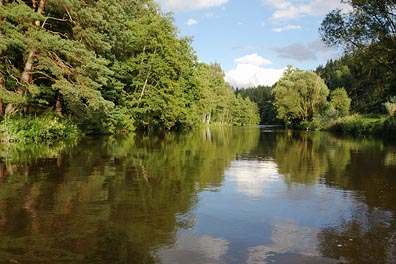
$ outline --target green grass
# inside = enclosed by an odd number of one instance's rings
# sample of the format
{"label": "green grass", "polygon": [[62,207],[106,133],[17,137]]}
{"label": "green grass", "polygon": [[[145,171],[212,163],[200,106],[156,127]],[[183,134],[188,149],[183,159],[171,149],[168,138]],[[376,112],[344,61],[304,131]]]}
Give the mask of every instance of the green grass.
{"label": "green grass", "polygon": [[51,114],[38,117],[10,117],[3,120],[0,126],[0,131],[2,131],[2,138],[11,141],[32,141],[36,142],[45,141],[50,141],[64,139],[74,138],[79,136],[80,132],[77,126],[68,120]]}
{"label": "green grass", "polygon": [[361,135],[377,135],[388,134],[396,128],[396,124],[395,119],[385,115],[372,114],[368,115],[355,114],[340,118],[325,130],[328,130],[344,134]]}

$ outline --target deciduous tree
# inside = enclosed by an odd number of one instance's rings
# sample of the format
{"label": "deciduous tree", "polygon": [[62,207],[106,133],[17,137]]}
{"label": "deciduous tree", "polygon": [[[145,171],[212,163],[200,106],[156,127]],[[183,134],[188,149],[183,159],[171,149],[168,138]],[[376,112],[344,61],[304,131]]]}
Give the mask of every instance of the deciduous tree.
{"label": "deciduous tree", "polygon": [[313,72],[296,69],[289,67],[286,71],[284,75],[279,81],[273,90],[275,98],[274,104],[277,110],[277,117],[289,125],[294,124],[298,124],[302,121],[311,121],[314,115],[320,112],[322,106],[326,104],[329,91],[323,80]]}

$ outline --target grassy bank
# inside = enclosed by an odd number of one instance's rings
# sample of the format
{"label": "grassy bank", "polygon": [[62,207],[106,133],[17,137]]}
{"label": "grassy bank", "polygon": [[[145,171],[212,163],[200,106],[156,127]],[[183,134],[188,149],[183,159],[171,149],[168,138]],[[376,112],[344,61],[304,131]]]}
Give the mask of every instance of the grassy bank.
{"label": "grassy bank", "polygon": [[360,135],[377,135],[392,136],[396,134],[396,118],[385,115],[367,115],[356,114],[340,118],[328,125],[324,130],[330,131],[343,134]]}
{"label": "grassy bank", "polygon": [[3,119],[0,124],[0,130],[1,132],[0,137],[2,141],[12,142],[14,141],[18,142],[20,141],[24,142],[29,141],[38,142],[70,139],[77,138],[81,133],[77,126],[70,121],[54,115],[45,115],[38,117],[16,117]]}

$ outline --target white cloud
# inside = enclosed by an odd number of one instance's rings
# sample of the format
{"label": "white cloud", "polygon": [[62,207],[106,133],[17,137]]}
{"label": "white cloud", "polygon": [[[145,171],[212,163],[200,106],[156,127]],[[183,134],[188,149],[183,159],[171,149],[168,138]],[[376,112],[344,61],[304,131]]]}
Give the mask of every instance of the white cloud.
{"label": "white cloud", "polygon": [[212,7],[220,6],[225,4],[230,0],[158,0],[158,2],[161,6],[163,8],[166,10],[175,11],[184,11],[199,10],[206,9]]}
{"label": "white cloud", "polygon": [[332,10],[339,8],[345,10],[349,7],[345,4],[340,3],[340,1],[318,0],[305,1],[293,0],[285,1],[287,0],[262,0],[264,4],[271,7],[275,9],[275,11],[270,18],[275,21],[294,19],[301,17],[308,16],[319,16],[324,15]]}
{"label": "white cloud", "polygon": [[192,18],[189,19],[184,23],[189,26],[190,26],[194,25],[198,23],[198,21]]}
{"label": "white cloud", "polygon": [[301,29],[301,26],[297,25],[286,25],[286,26],[274,28],[273,31],[277,32],[281,33],[279,32],[293,30]]}
{"label": "white cloud", "polygon": [[236,59],[235,61],[237,64],[236,68],[226,72],[225,76],[225,80],[229,83],[234,87],[243,88],[251,87],[255,87],[259,85],[263,85],[270,86],[277,82],[282,76],[285,69],[283,68],[279,69],[269,68],[263,67],[263,65],[268,65],[272,64],[272,62],[256,54],[252,54]]}
{"label": "white cloud", "polygon": [[247,64],[259,66],[262,65],[267,65],[272,64],[272,62],[260,56],[256,53],[248,55],[240,58],[238,58],[234,61],[238,64]]}

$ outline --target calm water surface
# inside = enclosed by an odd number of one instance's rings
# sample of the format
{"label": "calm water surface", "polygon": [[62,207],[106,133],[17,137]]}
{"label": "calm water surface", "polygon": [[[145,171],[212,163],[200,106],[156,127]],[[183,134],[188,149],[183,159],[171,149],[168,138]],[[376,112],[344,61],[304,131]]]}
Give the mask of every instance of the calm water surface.
{"label": "calm water surface", "polygon": [[85,139],[80,142],[45,145],[0,145],[0,263],[204,263],[295,264],[326,263],[387,264],[396,263],[396,143],[387,141],[367,139],[338,138],[325,133],[280,131],[269,128],[215,128],[182,135],[169,134],[161,137],[136,135],[96,139]]}

